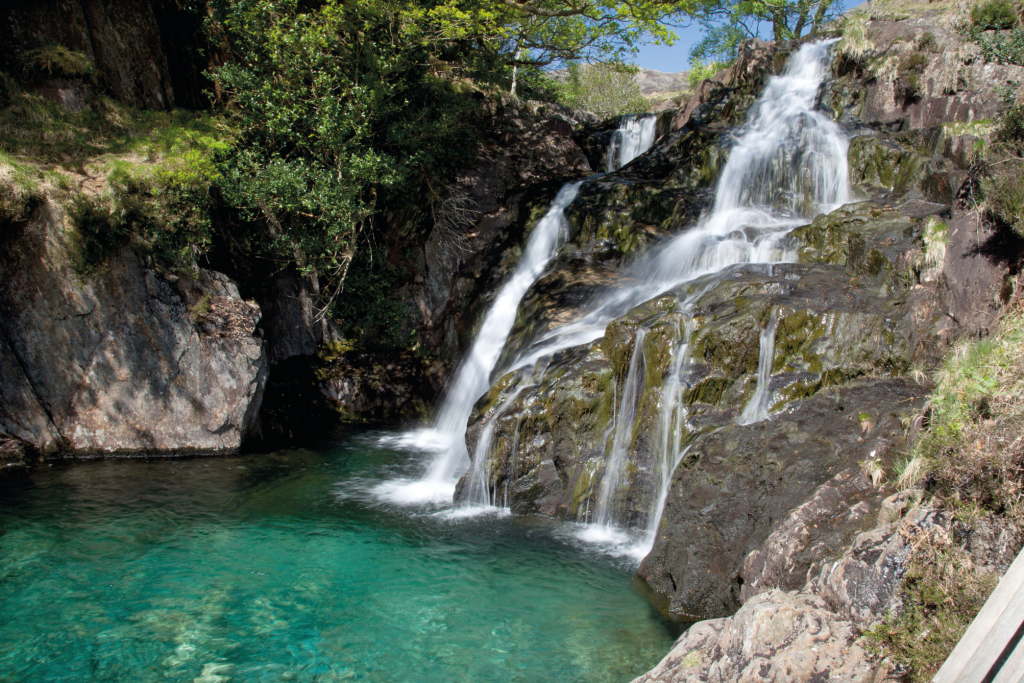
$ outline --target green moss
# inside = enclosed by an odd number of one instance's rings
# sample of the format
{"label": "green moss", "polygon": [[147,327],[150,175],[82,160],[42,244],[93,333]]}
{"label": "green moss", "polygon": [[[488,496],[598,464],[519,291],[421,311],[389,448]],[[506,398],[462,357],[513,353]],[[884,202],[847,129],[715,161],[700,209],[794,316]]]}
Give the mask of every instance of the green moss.
{"label": "green moss", "polygon": [[70,50],[64,46],[51,44],[40,48],[24,52],[21,59],[23,71],[31,78],[50,76],[70,78],[80,78],[90,75],[94,70],[94,64],[83,53]]}

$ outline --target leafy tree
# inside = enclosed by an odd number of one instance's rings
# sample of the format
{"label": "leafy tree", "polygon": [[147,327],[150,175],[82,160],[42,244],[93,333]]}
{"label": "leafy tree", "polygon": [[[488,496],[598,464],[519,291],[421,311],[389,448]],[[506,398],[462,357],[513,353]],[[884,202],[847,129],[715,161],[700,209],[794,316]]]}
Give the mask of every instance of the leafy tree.
{"label": "leafy tree", "polygon": [[704,30],[704,38],[691,49],[691,62],[697,65],[713,61],[728,62],[735,57],[739,43],[746,39],[761,36],[764,29],[770,28],[772,39],[778,41],[794,39],[810,33],[817,33],[823,25],[837,15],[839,7],[836,0],[685,0],[678,8],[682,14],[695,20]]}
{"label": "leafy tree", "polygon": [[647,33],[668,40],[672,35],[658,22],[672,6],[651,0],[211,0],[210,33],[228,56],[228,62],[213,72],[217,90],[238,132],[229,151],[219,156],[219,188],[228,202],[240,209],[253,227],[245,236],[231,235],[236,244],[298,265],[321,278],[321,315],[328,314],[341,292],[362,235],[368,236],[381,207],[433,205],[444,201],[446,180],[476,152],[475,122],[485,92],[506,86],[520,67],[536,74],[541,66],[575,59],[620,59]]}
{"label": "leafy tree", "polygon": [[232,59],[213,73],[238,132],[230,151],[222,156],[220,187],[226,199],[262,228],[246,236],[248,247],[317,274],[322,284],[321,316],[327,314],[339,295],[361,234],[366,235],[385,192],[402,184],[403,190],[390,198],[414,195],[419,184],[447,175],[475,151],[473,128],[464,125],[479,105],[473,89],[459,79],[486,67],[491,51],[466,41],[439,40],[422,26],[410,23],[406,6],[387,2],[323,2],[311,9],[299,0],[222,0],[215,4],[211,29],[227,47]]}
{"label": "leafy tree", "polygon": [[574,61],[618,61],[630,54],[638,44],[649,36],[657,40],[671,42],[674,36],[663,20],[676,9],[672,3],[655,0],[444,0],[435,7],[421,10],[422,15],[437,21],[447,38],[464,38],[482,35],[495,42],[508,64],[519,66],[546,66]]}

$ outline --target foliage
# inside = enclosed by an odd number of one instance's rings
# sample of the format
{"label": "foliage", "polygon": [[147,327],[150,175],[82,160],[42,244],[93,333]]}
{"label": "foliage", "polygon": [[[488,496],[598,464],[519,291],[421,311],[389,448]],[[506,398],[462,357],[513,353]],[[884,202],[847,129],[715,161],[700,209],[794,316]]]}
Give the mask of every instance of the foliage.
{"label": "foliage", "polygon": [[737,49],[742,40],[760,36],[764,25],[770,26],[773,39],[778,42],[818,33],[827,22],[837,17],[840,6],[835,0],[686,0],[677,5],[680,12],[696,21],[703,28],[704,38],[691,49],[691,62],[726,61],[735,58]]}
{"label": "foliage", "polygon": [[90,59],[80,52],[70,50],[60,45],[47,45],[40,48],[23,53],[21,61],[23,70],[29,78],[38,78],[46,76],[53,76],[71,78],[80,78],[90,75],[94,70],[94,66]]}
{"label": "foliage", "polygon": [[346,295],[338,299],[333,312],[343,324],[343,330],[347,338],[358,338],[364,348],[377,349],[401,348],[407,345],[410,314],[396,294],[402,279],[402,273],[400,269],[390,264],[383,250],[369,248],[360,250],[356,255],[346,279]]}
{"label": "foliage", "polygon": [[728,68],[729,64],[725,62],[708,62],[710,63],[692,65],[688,77],[688,83],[691,89],[696,89],[700,82],[712,77],[724,68]]}
{"label": "foliage", "polygon": [[8,155],[0,151],[0,221],[19,220],[25,218],[35,203],[42,199],[42,195],[39,183],[31,169]]}
{"label": "foliage", "polygon": [[110,189],[106,197],[96,198],[79,195],[72,204],[69,214],[76,233],[75,265],[81,273],[91,273],[112,254],[129,243],[141,253],[151,255],[160,266],[183,275],[190,275],[197,267],[199,259],[210,249],[213,233],[211,214],[213,206],[212,191],[220,176],[212,159],[227,146],[222,141],[200,137],[190,139],[180,139],[175,153],[156,164],[134,164],[117,159],[110,163],[107,180]]}
{"label": "foliage", "polygon": [[910,463],[900,480],[900,486],[911,487],[926,481],[933,491],[953,506],[970,505],[1017,519],[1022,517],[1022,476],[1024,468],[1024,406],[1019,398],[1024,388],[1024,311],[1017,309],[1003,318],[999,331],[988,339],[962,342],[948,355],[931,396],[928,429],[915,445]]}
{"label": "foliage", "polygon": [[565,80],[562,84],[560,99],[567,105],[592,112],[604,118],[626,114],[647,112],[650,106],[635,78],[636,69],[609,63],[582,65],[570,62]]}
{"label": "foliage", "polygon": [[619,62],[634,51],[640,41],[649,38],[671,44],[675,37],[662,20],[675,10],[674,4],[650,0],[505,0],[501,3],[478,0],[443,0],[434,5],[426,3],[409,7],[406,14],[419,25],[437,25],[444,39],[461,40],[482,38],[497,46],[507,64],[542,66],[580,61],[595,62]]}
{"label": "foliage", "polygon": [[991,0],[971,7],[971,22],[973,26],[981,30],[1003,30],[1012,28],[1017,22],[1017,12],[1013,3],[1008,0]]}
{"label": "foliage", "polygon": [[899,615],[891,614],[865,633],[873,650],[881,656],[888,657],[906,676],[908,683],[929,681],[939,669],[979,611],[997,582],[993,575],[979,573],[973,564],[970,555],[954,547],[947,533],[941,527],[919,533],[912,543],[912,550],[902,588],[903,608]]}
{"label": "foliage", "polygon": [[76,196],[69,210],[68,214],[74,228],[73,243],[72,264],[79,273],[85,275],[91,274],[111,256],[128,244],[130,240],[129,226],[102,200],[88,195],[81,194]]}
{"label": "foliage", "polygon": [[239,134],[220,162],[220,186],[228,202],[242,210],[245,217],[268,228],[248,236],[254,247],[283,261],[297,260],[307,273],[316,272],[323,284],[322,314],[339,295],[360,234],[370,229],[374,213],[386,190],[402,185],[402,191],[387,195],[389,203],[415,200],[471,157],[477,145],[473,120],[480,96],[466,77],[486,78],[494,62],[494,51],[475,49],[471,43],[437,42],[423,26],[409,24],[403,7],[371,2],[352,5],[328,1],[308,10],[296,0],[240,0],[216,5],[214,29],[228,42],[236,60],[215,71],[215,80],[232,102],[231,115]]}
{"label": "foliage", "polygon": [[941,50],[938,44],[937,40],[932,32],[925,32],[917,39],[916,44],[918,50],[924,52],[939,53]]}
{"label": "foliage", "polygon": [[156,159],[201,139],[227,139],[231,134],[222,117],[211,114],[182,111],[139,111],[102,96],[94,98],[89,109],[79,112],[68,112],[58,104],[38,94],[24,91],[15,81],[0,74],[8,89],[6,106],[0,109],[0,149],[10,154],[26,157],[43,163],[62,164],[74,170],[87,161],[110,155],[135,155]]}
{"label": "foliage", "polygon": [[915,52],[904,56],[899,60],[898,75],[895,86],[901,100],[906,103],[919,99],[922,94],[922,86],[921,77],[929,61],[925,55],[919,52]]}
{"label": "foliage", "polygon": [[[1024,184],[1020,181],[1024,170],[1024,160],[1009,153],[1005,147],[999,146],[1006,156],[986,165],[982,184],[985,200],[985,208],[990,216],[1002,221],[1013,229],[1019,236],[1024,237]],[[1021,129],[1020,120],[1005,121],[999,131],[1000,136],[1020,135]]]}

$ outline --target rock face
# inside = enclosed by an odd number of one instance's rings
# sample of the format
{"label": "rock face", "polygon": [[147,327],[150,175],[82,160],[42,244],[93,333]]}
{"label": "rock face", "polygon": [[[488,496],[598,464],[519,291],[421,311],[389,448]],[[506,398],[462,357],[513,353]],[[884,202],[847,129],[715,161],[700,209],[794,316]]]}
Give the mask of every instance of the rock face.
{"label": "rock face", "polygon": [[414,282],[400,295],[414,306],[415,326],[426,349],[439,349],[446,358],[458,358],[474,337],[474,329],[498,288],[515,266],[529,231],[542,216],[562,184],[592,172],[587,158],[572,137],[579,113],[556,106],[521,101],[511,98],[489,104],[484,128],[488,134],[474,165],[458,173],[448,191],[471,207],[475,219],[455,230],[435,226],[421,251],[420,266]]}
{"label": "rock face", "polygon": [[875,665],[862,643],[857,641],[858,631],[853,623],[837,619],[822,599],[812,595],[793,594],[774,589],[751,600],[733,617],[700,622],[692,627],[676,642],[668,656],[647,674],[636,679],[633,683],[725,683],[731,681],[767,682],[772,681],[824,681],[850,683],[869,683],[875,680]]}
{"label": "rock face", "polygon": [[[0,60],[7,69],[19,68],[17,61],[21,52],[51,45],[60,45],[83,54],[94,63],[102,85],[109,94],[127,104],[150,109],[169,109],[175,106],[201,107],[205,100],[202,90],[210,85],[202,74],[209,64],[196,57],[207,46],[203,37],[203,16],[198,9],[183,8],[173,0],[46,0],[39,1],[12,0],[0,12]],[[78,110],[84,106],[88,87],[84,82],[53,79],[43,88],[69,109]]]}
{"label": "rock face", "polygon": [[[875,517],[878,525],[856,535],[845,551],[827,550],[817,553],[818,565],[812,564],[801,587],[786,589],[784,577],[777,585],[771,578],[754,590],[744,586],[744,604],[733,616],[697,623],[682,635],[659,665],[633,683],[680,683],[686,681],[888,681],[888,665],[871,654],[861,631],[901,606],[900,587],[915,546],[928,534],[950,539],[955,548],[983,572],[1004,573],[1020,549],[1023,540],[1017,530],[997,527],[985,517],[970,524],[953,521],[943,510],[917,506],[924,492],[908,491],[889,496],[869,514],[861,502],[849,508],[859,526]],[[749,555],[745,567],[760,566],[762,578],[784,576],[788,567],[786,546],[802,551],[810,549],[807,522],[823,521],[820,504],[836,493],[827,490],[858,487],[854,478],[843,475],[819,490],[809,503],[794,511],[772,536],[771,541]]]}
{"label": "rock face", "polygon": [[117,254],[92,276],[80,278],[68,263],[62,218],[57,206],[48,203],[38,208],[25,224],[15,225],[0,254],[0,399],[0,427],[5,434],[41,453],[213,452],[236,450],[255,426],[268,370],[262,341],[252,335],[261,314],[257,305],[240,299],[235,284],[219,273],[202,271],[194,282],[173,284],[145,266],[130,249]]}

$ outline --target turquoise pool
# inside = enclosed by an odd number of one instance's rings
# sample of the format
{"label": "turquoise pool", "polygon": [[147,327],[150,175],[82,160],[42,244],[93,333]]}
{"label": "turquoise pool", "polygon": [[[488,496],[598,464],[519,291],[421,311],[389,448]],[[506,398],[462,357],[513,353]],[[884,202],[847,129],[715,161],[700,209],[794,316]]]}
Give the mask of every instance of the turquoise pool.
{"label": "turquoise pool", "polygon": [[409,456],[376,445],[370,434],[344,432],[322,449],[218,458],[82,461],[0,474],[0,681],[191,681],[217,683],[258,681],[491,682],[627,682],[655,664],[667,651],[678,630],[659,616],[631,579],[632,567],[580,546],[553,521],[495,515],[455,519],[443,509],[392,507],[365,493],[376,482],[409,471]]}

